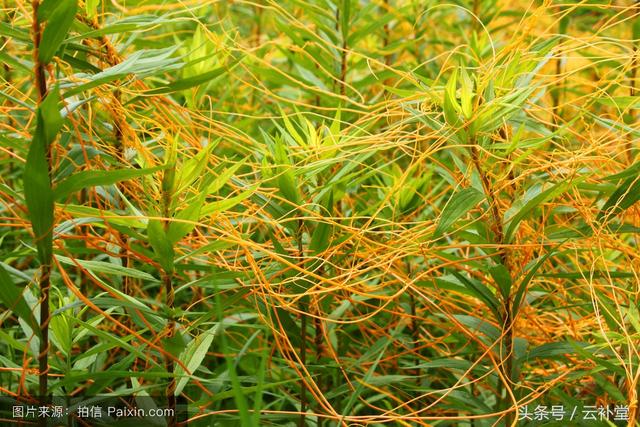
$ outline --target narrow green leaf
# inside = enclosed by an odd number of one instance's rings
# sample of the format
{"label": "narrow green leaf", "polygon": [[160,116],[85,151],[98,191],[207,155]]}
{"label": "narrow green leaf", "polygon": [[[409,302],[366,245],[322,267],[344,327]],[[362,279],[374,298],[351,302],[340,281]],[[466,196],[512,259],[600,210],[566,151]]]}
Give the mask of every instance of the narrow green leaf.
{"label": "narrow green leaf", "polygon": [[370,384],[376,369],[386,351],[387,347],[398,337],[404,328],[406,324],[400,324],[391,332],[391,336],[380,338],[377,343],[374,344],[373,348],[380,348],[377,356],[375,360],[367,371],[362,380],[358,382],[356,389],[350,396],[347,402],[343,413],[348,414],[350,413],[351,409],[364,390],[365,384]]}
{"label": "narrow green leaf", "polygon": [[506,301],[509,297],[512,284],[512,280],[509,272],[505,266],[501,264],[497,265],[489,268],[489,272],[495,281],[499,288],[503,297]]}
{"label": "narrow green leaf", "polygon": [[0,22],[0,36],[10,37],[25,43],[30,43],[31,39],[28,31],[25,31],[24,29],[12,26],[4,22]]}
{"label": "narrow green leaf", "polygon": [[341,21],[340,26],[341,31],[343,40],[347,40],[350,29],[351,9],[351,0],[342,0],[342,6],[340,12],[340,17]]}
{"label": "narrow green leaf", "polygon": [[56,259],[62,263],[67,265],[74,266],[78,265],[94,273],[103,273],[112,275],[116,277],[125,276],[153,282],[158,282],[158,279],[146,272],[131,268],[126,267],[109,262],[91,260],[73,259],[60,255],[56,255]]}
{"label": "narrow green leaf", "polygon": [[37,121],[36,128],[27,157],[23,176],[24,184],[24,194],[29,216],[34,234],[40,262],[44,264],[49,264],[53,253],[52,243],[54,200],[49,171],[48,154],[48,147],[61,127],[63,121],[60,115],[58,107],[60,99],[56,88],[44,99],[37,112]]}
{"label": "narrow green leaf", "polygon": [[175,183],[175,187],[172,191],[173,194],[180,194],[192,184],[200,178],[209,161],[209,156],[213,148],[217,145],[216,142],[209,143],[203,150],[201,150],[198,154],[184,162],[179,168]]}
{"label": "narrow green leaf", "polygon": [[521,221],[536,208],[543,203],[557,196],[565,191],[572,184],[569,182],[563,181],[556,184],[539,193],[524,203],[524,205],[518,210],[507,218],[505,218],[505,223],[508,224],[505,234],[505,238],[506,242],[510,242],[514,232]]}
{"label": "narrow green leaf", "polygon": [[[161,49],[139,50],[133,53],[123,61],[98,73],[93,75],[81,74],[76,76],[79,82],[73,82],[65,83],[63,87],[66,90],[64,94],[65,98],[73,96],[98,86],[121,79],[132,74],[140,78],[179,68],[181,64],[174,54],[177,47],[172,46],[167,48]],[[134,99],[128,102],[135,102],[135,97]]]}
{"label": "narrow green leaf", "polygon": [[235,173],[244,163],[244,160],[235,164],[228,168],[222,173],[207,187],[206,192],[208,194],[216,193],[221,188],[232,178]]}
{"label": "narrow green leaf", "polygon": [[[316,253],[322,253],[329,245],[331,236],[333,229],[332,225],[324,221],[318,221],[311,237],[309,248]],[[331,191],[323,207],[323,211],[330,215],[333,209],[333,191]]]}
{"label": "narrow green leaf", "polygon": [[0,265],[0,301],[9,309],[26,322],[36,334],[39,334],[40,328],[34,315],[18,287],[14,284],[12,279],[2,265]]}
{"label": "narrow green leaf", "polygon": [[455,69],[446,85],[444,93],[444,103],[443,108],[446,122],[452,127],[456,127],[460,122],[459,113],[463,112],[461,107],[458,103],[456,98],[457,82],[457,69]]}
{"label": "narrow green leaf", "polygon": [[[200,334],[189,343],[180,357],[180,360],[184,362],[188,371],[192,374],[200,367],[214,339],[220,324],[217,324],[207,331]],[[181,378],[177,381],[176,389],[176,395],[179,395],[187,384],[189,379],[181,366],[176,366],[176,376]]]}
{"label": "narrow green leaf", "polygon": [[535,275],[538,270],[544,263],[548,258],[554,254],[554,252],[550,251],[543,256],[536,260],[530,265],[524,268],[527,272],[526,274],[518,286],[512,305],[513,313],[514,315],[518,312],[521,302],[527,287]]}
{"label": "narrow green leaf", "polygon": [[624,181],[614,192],[605,203],[597,217],[598,220],[602,220],[606,216],[615,215],[620,213],[629,208],[639,200],[640,200],[640,176],[631,176]]}
{"label": "narrow green leaf", "polygon": [[106,171],[104,170],[90,170],[78,172],[72,175],[56,185],[54,193],[56,199],[62,199],[77,191],[81,190],[88,187],[112,185],[118,182],[151,174],[157,171],[165,169],[165,165],[142,169],[122,169]]}
{"label": "narrow green leaf", "polygon": [[570,341],[566,342],[553,342],[540,345],[531,349],[522,359],[518,360],[518,363],[522,363],[528,360],[531,360],[535,358],[550,359],[557,358],[568,354],[572,354],[576,353],[576,346],[583,347],[587,346],[584,343]]}
{"label": "narrow green leaf", "polygon": [[[58,49],[65,39],[74,20],[77,9],[77,0],[57,0],[58,4],[47,19],[47,23],[43,32],[38,55],[41,62],[46,64],[51,61]],[[51,0],[47,3],[53,3]]]}
{"label": "narrow green leaf", "polygon": [[453,274],[458,280],[461,283],[474,294],[474,296],[484,302],[487,307],[492,311],[495,316],[496,320],[501,320],[502,317],[499,310],[500,304],[491,290],[481,283],[472,278],[468,278],[457,272],[453,272]]}
{"label": "narrow green leaf", "polygon": [[462,68],[461,77],[461,109],[466,119],[471,119],[473,112],[473,107],[472,103],[473,97],[473,82],[467,72],[465,68]]}
{"label": "narrow green leaf", "polygon": [[480,201],[484,199],[484,195],[480,192],[473,188],[466,188],[453,195],[441,213],[440,218],[433,235],[432,238],[439,238],[459,219],[476,206]]}
{"label": "narrow green leaf", "polygon": [[212,70],[189,78],[178,80],[165,86],[150,90],[144,93],[144,95],[158,95],[176,92],[188,89],[200,85],[220,76],[231,69],[239,61],[235,61],[230,64],[216,68]]}
{"label": "narrow green leaf", "polygon": [[97,12],[97,8],[100,2],[100,0],[85,0],[85,8],[87,15],[89,18],[93,18],[96,14]]}
{"label": "narrow green leaf", "polygon": [[255,191],[255,189],[249,189],[235,196],[225,199],[218,201],[212,202],[205,205],[202,209],[201,214],[201,218],[205,216],[210,215],[217,212],[227,211],[251,196]]}
{"label": "narrow green leaf", "polygon": [[175,220],[170,223],[167,236],[172,245],[174,245],[195,228],[196,224],[195,224],[200,218],[201,210],[206,197],[206,193],[201,193],[192,199],[187,207],[179,212],[174,218]]}
{"label": "narrow green leaf", "polygon": [[147,228],[147,234],[149,242],[153,249],[161,266],[166,273],[172,273],[174,270],[174,258],[175,256],[173,246],[166,234],[162,224],[159,220],[150,219]]}

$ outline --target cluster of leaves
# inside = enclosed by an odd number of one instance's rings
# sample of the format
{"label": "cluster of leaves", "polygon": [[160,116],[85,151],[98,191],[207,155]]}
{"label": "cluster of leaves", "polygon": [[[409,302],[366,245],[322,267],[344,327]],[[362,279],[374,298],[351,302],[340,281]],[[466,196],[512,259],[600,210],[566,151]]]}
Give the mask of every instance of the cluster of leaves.
{"label": "cluster of leaves", "polygon": [[500,0],[457,0],[449,4],[428,0],[283,0],[174,2],[161,0],[4,0],[1,36],[0,211],[0,386],[3,393],[20,397],[99,396],[183,396],[189,403],[190,425],[243,426],[451,425],[462,426],[515,425],[520,407],[542,405],[628,407],[628,426],[637,425],[640,376],[639,173],[640,4],[632,1],[511,2]]}

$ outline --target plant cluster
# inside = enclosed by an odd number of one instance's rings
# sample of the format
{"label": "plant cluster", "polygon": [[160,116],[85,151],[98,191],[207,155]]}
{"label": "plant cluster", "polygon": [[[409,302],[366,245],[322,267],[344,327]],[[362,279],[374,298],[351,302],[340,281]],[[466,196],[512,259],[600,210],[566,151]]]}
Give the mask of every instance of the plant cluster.
{"label": "plant cluster", "polygon": [[[630,0],[454,0],[448,3],[431,0],[2,0],[0,18],[0,361],[0,393],[46,404],[68,396],[164,396],[170,409],[179,397],[188,401],[189,426],[385,426],[639,425],[640,357],[640,207],[640,124],[640,3]],[[612,415],[587,421],[522,416],[524,408],[604,409]],[[64,425],[90,425],[69,414]],[[166,426],[180,422],[168,416]]]}

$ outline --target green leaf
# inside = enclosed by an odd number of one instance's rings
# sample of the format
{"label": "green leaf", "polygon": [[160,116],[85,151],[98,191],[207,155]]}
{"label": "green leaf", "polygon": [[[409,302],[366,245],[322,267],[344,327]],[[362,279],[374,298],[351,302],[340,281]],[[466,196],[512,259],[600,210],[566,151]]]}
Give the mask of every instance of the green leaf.
{"label": "green leaf", "polygon": [[231,62],[232,63],[189,78],[178,80],[165,86],[150,90],[144,93],[144,95],[158,95],[176,92],[188,89],[200,85],[220,76],[231,69],[238,61]]}
{"label": "green leaf", "polygon": [[18,287],[13,282],[13,281],[3,266],[0,264],[0,301],[9,309],[26,322],[36,334],[39,334],[40,328],[38,323],[34,315]]}
{"label": "green leaf", "polygon": [[522,358],[517,362],[521,363],[535,358],[550,359],[558,358],[567,354],[572,354],[576,353],[576,347],[584,348],[586,346],[584,343],[569,341],[567,342],[558,342],[546,343],[533,348]]}
{"label": "green leaf", "polygon": [[209,156],[212,150],[217,144],[215,141],[207,145],[207,147],[200,151],[198,154],[184,162],[179,168],[175,183],[175,187],[172,191],[173,194],[180,194],[192,184],[200,178],[209,161]]}
{"label": "green leaf", "polygon": [[163,338],[161,341],[165,350],[174,356],[178,357],[185,348],[186,343],[185,343],[183,335],[177,330],[175,334],[168,338]]}
{"label": "green leaf", "polygon": [[340,26],[341,31],[343,40],[347,40],[350,28],[351,8],[351,0],[342,0],[342,6],[340,12],[340,17],[341,21]]}
{"label": "green leaf", "polygon": [[[65,39],[74,20],[77,9],[77,0],[56,0],[58,4],[47,18],[47,23],[43,32],[38,55],[40,61],[45,64],[51,61],[58,49]],[[46,3],[53,3],[52,0]]]}
{"label": "green leaf", "polygon": [[37,121],[36,128],[27,157],[23,175],[25,199],[30,219],[41,264],[49,264],[53,253],[52,243],[54,201],[50,178],[48,156],[48,148],[62,125],[63,121],[58,108],[60,98],[56,88],[44,99],[37,112]]}
{"label": "green leaf", "polygon": [[617,96],[613,97],[609,97],[596,99],[599,104],[611,107],[622,110],[629,109],[633,109],[640,108],[640,96]]}
{"label": "green leaf", "polygon": [[165,169],[165,165],[142,169],[121,169],[108,171],[102,170],[90,170],[78,172],[72,175],[56,185],[54,193],[56,199],[62,199],[77,191],[81,190],[88,187],[111,185],[118,182],[151,174],[157,171]]}
{"label": "green leaf", "polygon": [[161,266],[168,275],[174,271],[174,258],[175,256],[173,246],[166,234],[162,224],[159,220],[154,219],[150,219],[147,228],[147,235],[149,242],[153,249]]}
{"label": "green leaf", "polygon": [[216,193],[221,188],[232,178],[235,173],[244,163],[244,161],[241,161],[228,168],[222,173],[217,177],[214,180],[207,188],[205,193],[209,194]]}
{"label": "green leaf", "polygon": [[640,200],[640,176],[631,176],[624,181],[614,192],[605,203],[597,217],[598,220],[602,220],[605,216],[607,217],[618,214],[629,208],[639,200]]}
{"label": "green leaf", "polygon": [[499,288],[503,297],[505,300],[509,298],[512,282],[510,274],[506,267],[502,264],[498,264],[489,268],[489,272],[495,281]]}
{"label": "green leaf", "polygon": [[0,35],[2,36],[14,38],[19,41],[27,43],[31,43],[31,39],[28,31],[25,31],[24,29],[12,26],[4,22],[0,22]]}
{"label": "green leaf", "polygon": [[499,308],[500,304],[491,290],[481,283],[472,278],[468,278],[457,272],[451,273],[457,278],[459,282],[463,284],[468,290],[472,292],[474,296],[484,302],[487,307],[492,311],[497,320],[501,320],[501,316]]}
{"label": "green leaf", "polygon": [[[310,240],[309,247],[314,253],[321,253],[329,246],[331,235],[333,230],[333,226],[325,221],[318,221]],[[328,196],[325,204],[324,209],[330,216],[333,209],[333,191],[331,191]]]}
{"label": "green leaf", "polygon": [[61,255],[56,255],[56,259],[62,263],[67,265],[74,266],[79,265],[83,268],[94,273],[103,273],[112,275],[116,277],[125,276],[153,282],[158,282],[158,279],[151,275],[143,271],[118,265],[111,262],[108,262],[92,260],[72,259]]}
{"label": "green leaf", "polygon": [[63,3],[58,0],[43,0],[38,8],[38,12],[37,17],[39,23],[45,23],[56,9]]}
{"label": "green leaf", "polygon": [[359,380],[356,388],[349,398],[343,411],[344,414],[349,414],[353,406],[364,390],[365,384],[369,384],[382,358],[385,354],[387,347],[400,335],[406,324],[401,324],[391,331],[391,336],[381,338],[374,344],[372,348],[378,348],[380,349],[376,358],[369,368],[361,381]]}
{"label": "green leaf", "polygon": [[468,211],[474,208],[480,201],[484,199],[484,194],[473,188],[466,188],[454,194],[445,207],[442,212],[432,238],[439,238],[460,218],[465,215]]}
{"label": "green leaf", "polygon": [[286,152],[286,147],[282,141],[283,140],[277,139],[275,147],[275,154],[276,160],[281,164],[277,167],[276,178],[276,183],[282,195],[289,202],[297,206],[300,204],[301,196],[298,187],[295,173],[293,167],[290,162]]}
{"label": "green leaf", "polygon": [[89,18],[93,18],[96,14],[97,12],[97,8],[100,2],[100,0],[85,0],[85,7],[86,13]]}
{"label": "green leaf", "polygon": [[190,204],[184,209],[177,214],[174,218],[176,221],[171,222],[168,229],[167,236],[171,244],[174,245],[195,228],[196,222],[200,219],[201,209],[206,197],[206,193],[200,193],[199,195],[192,199]]}
{"label": "green leaf", "polygon": [[634,176],[640,175],[640,162],[636,162],[621,172],[611,175],[602,178],[607,181],[616,181]]}
{"label": "green leaf", "polygon": [[465,68],[462,68],[461,77],[461,109],[466,119],[471,119],[473,112],[472,98],[473,100],[473,82],[467,72]]}
{"label": "green leaf", "polygon": [[475,332],[479,332],[485,335],[490,339],[495,342],[499,341],[502,335],[502,331],[491,323],[483,319],[474,316],[468,315],[453,315],[453,317],[468,328]]}
{"label": "green leaf", "polygon": [[443,108],[446,122],[452,127],[456,127],[460,122],[459,114],[463,111],[461,107],[458,103],[456,98],[457,82],[457,76],[458,70],[455,69],[446,85],[444,95],[444,103]]}
{"label": "green leaf", "polygon": [[38,117],[42,126],[42,133],[47,145],[53,142],[57,135],[60,131],[64,122],[64,118],[60,112],[61,99],[59,95],[58,87],[57,86],[52,89],[48,95],[43,101],[39,107],[39,113]]}
{"label": "green leaf", "polygon": [[217,212],[227,211],[251,196],[255,191],[255,189],[249,189],[235,196],[225,199],[209,203],[205,205],[202,209],[200,217],[207,216]]}
{"label": "green leaf", "polygon": [[541,204],[555,197],[563,192],[572,185],[570,182],[563,181],[551,186],[532,197],[523,204],[521,208],[514,212],[511,212],[511,215],[505,215],[505,223],[508,224],[505,234],[505,241],[510,242],[514,232],[521,221],[530,213]]}
{"label": "green leaf", "polygon": [[513,302],[512,306],[513,314],[515,315],[519,309],[522,299],[528,284],[529,284],[535,275],[538,270],[550,256],[554,255],[554,251],[550,251],[543,256],[529,264],[529,265],[525,267],[526,274],[518,286]]}
{"label": "green leaf", "polygon": [[98,86],[117,80],[122,79],[132,74],[140,78],[171,70],[180,67],[179,59],[174,57],[174,53],[177,47],[174,46],[162,49],[140,50],[135,52],[123,61],[98,73],[93,75],[81,74],[76,74],[76,80],[85,83],[67,83],[63,86],[66,90],[64,94],[65,98],[67,98]]}
{"label": "green leaf", "polygon": [[[161,16],[149,15],[136,15],[127,17],[107,23],[102,27],[85,32],[78,35],[69,37],[67,41],[70,42],[90,38],[98,38],[105,35],[128,33],[142,32],[152,27],[155,27],[169,23],[171,21]],[[94,1],[99,4],[99,0],[87,0],[90,2]]]}

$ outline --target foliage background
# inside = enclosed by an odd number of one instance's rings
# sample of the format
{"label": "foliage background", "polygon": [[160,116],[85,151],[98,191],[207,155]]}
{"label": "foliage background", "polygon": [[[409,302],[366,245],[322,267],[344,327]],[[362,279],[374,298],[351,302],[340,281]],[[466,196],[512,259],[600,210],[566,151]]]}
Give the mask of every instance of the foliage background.
{"label": "foliage background", "polygon": [[[1,339],[0,389],[5,396],[179,394],[189,401],[191,425],[398,425],[481,426],[514,424],[523,406],[629,408],[629,426],[638,424],[640,297],[638,141],[640,6],[634,1],[369,0],[193,1],[135,0],[3,0],[1,17],[0,230]],[[612,425],[605,420],[570,424]]]}

